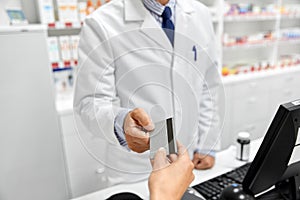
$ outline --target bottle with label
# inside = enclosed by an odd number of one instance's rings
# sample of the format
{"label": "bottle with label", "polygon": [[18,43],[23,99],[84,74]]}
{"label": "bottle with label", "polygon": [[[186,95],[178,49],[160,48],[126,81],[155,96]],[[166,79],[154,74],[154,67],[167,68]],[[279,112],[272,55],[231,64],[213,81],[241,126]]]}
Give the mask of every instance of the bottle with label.
{"label": "bottle with label", "polygon": [[91,14],[95,9],[94,4],[93,6],[93,1],[91,0],[87,0],[87,15]]}
{"label": "bottle with label", "polygon": [[100,7],[102,4],[101,0],[97,0],[96,7],[96,9]]}

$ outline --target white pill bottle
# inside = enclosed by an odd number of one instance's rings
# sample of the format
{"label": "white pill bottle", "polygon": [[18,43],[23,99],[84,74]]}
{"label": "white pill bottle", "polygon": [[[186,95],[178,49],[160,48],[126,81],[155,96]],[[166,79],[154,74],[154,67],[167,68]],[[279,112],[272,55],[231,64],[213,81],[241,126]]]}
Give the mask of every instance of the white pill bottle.
{"label": "white pill bottle", "polygon": [[241,161],[247,161],[249,160],[250,150],[250,134],[247,132],[239,132],[238,134],[236,146],[237,148],[236,154],[236,158]]}

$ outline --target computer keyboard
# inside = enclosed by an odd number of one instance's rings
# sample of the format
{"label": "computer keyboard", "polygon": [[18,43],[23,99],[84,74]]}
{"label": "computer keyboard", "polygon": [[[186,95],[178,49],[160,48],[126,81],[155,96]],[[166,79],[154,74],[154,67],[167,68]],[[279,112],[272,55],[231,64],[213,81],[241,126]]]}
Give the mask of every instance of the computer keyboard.
{"label": "computer keyboard", "polygon": [[195,189],[208,200],[218,200],[220,197],[220,195],[224,188],[225,188],[232,184],[241,184],[251,164],[252,163],[248,163],[236,169],[209,180],[207,181],[194,186],[192,187]]}

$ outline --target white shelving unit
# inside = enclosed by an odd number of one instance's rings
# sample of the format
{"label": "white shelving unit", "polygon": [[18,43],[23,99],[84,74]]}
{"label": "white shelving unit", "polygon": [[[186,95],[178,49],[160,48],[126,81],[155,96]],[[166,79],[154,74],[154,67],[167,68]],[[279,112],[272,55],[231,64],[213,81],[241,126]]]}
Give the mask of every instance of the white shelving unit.
{"label": "white shelving unit", "polygon": [[[282,40],[279,36],[282,31],[287,29],[296,28],[300,29],[300,2],[296,0],[270,0],[264,1],[256,0],[252,1],[246,0],[241,1],[233,0],[198,0],[210,8],[212,15],[217,41],[219,45],[220,55],[219,63],[221,67],[225,65],[231,66],[240,63],[251,63],[255,62],[268,61],[271,63],[277,63],[280,56],[288,54],[300,54],[300,38],[287,40]],[[288,7],[288,5],[294,5],[298,6],[298,11],[289,13],[286,11],[278,9],[274,9],[274,12],[268,12],[260,14],[247,13],[241,14],[236,13],[230,15],[226,13],[226,8],[231,4],[250,4],[257,5],[261,7],[266,7],[271,4],[275,7],[282,9],[282,6]],[[225,34],[237,37],[241,37],[262,32],[266,32],[268,31],[272,31],[273,40],[267,40],[254,43],[245,43],[230,45],[223,45],[223,38]]]}
{"label": "white shelving unit", "polygon": [[[284,39],[279,37],[283,30],[296,28],[300,29],[299,8],[297,13],[291,13],[277,12],[260,15],[248,14],[236,15],[226,15],[225,9],[228,4],[249,4],[258,5],[262,7],[272,3],[279,8],[283,6],[290,5],[300,6],[300,1],[294,0],[267,0],[263,1],[257,0],[252,1],[248,0],[198,0],[211,8],[209,10],[218,11],[212,13],[217,42],[220,49],[220,56],[219,61],[220,67],[226,65],[231,66],[242,63],[260,63],[268,60],[270,64],[277,63],[281,56],[293,54],[300,54],[300,38]],[[249,131],[253,139],[261,137],[265,134],[268,127],[279,104],[294,100],[300,98],[300,93],[298,88],[300,83],[299,79],[300,73],[300,63],[286,67],[272,67],[271,69],[251,72],[223,77],[223,81],[226,97],[224,104],[226,112],[225,121],[223,129],[222,142],[222,148],[226,148],[233,143],[239,131]],[[240,37],[267,31],[272,31],[272,38],[270,39],[250,44],[243,42],[238,44],[228,45],[223,45],[223,38],[225,34]]]}
{"label": "white shelving unit", "polygon": [[[272,3],[274,7],[278,7],[292,5],[300,6],[299,0],[267,0],[263,1],[257,0],[252,1],[248,0],[244,0],[240,1],[236,0],[197,0],[205,4],[210,9],[215,30],[219,53],[219,59],[218,61],[220,69],[224,66],[229,66],[229,68],[237,64],[244,63],[258,63],[262,61],[268,61],[271,63],[277,63],[278,59],[283,55],[296,53],[300,54],[300,38],[292,40],[283,41],[278,37],[283,29],[297,28],[300,29],[300,11],[296,12],[276,11],[276,9],[272,12],[269,11],[261,14],[236,14],[230,14],[226,13],[226,10],[230,4],[245,4],[249,3],[262,7],[266,7]],[[272,31],[273,40],[267,40],[254,43],[244,43],[233,45],[223,45],[224,35],[226,34],[230,36],[239,37],[256,34],[262,32],[267,32]],[[77,22],[67,25],[63,23],[56,22],[54,27],[49,26],[48,35],[51,36],[78,35],[81,29],[81,23]],[[38,0],[21,0],[24,8],[26,16],[30,14],[29,22],[39,22],[38,16],[38,12],[35,8]],[[86,2],[86,0],[77,0],[80,2]],[[103,5],[106,0],[102,0]],[[33,3],[30,8],[29,3]],[[71,69],[69,65],[66,69]],[[96,0],[93,0],[95,5]],[[56,3],[53,5],[57,7]]]}

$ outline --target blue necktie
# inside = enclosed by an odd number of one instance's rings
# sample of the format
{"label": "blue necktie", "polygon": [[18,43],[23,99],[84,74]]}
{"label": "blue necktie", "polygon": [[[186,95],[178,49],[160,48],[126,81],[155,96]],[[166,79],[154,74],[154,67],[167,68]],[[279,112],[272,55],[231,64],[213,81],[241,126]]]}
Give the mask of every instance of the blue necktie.
{"label": "blue necktie", "polygon": [[173,47],[174,41],[174,28],[175,30],[173,22],[171,20],[172,12],[170,8],[171,7],[166,6],[162,14],[162,19],[163,19],[162,23],[162,27],[170,41]]}

